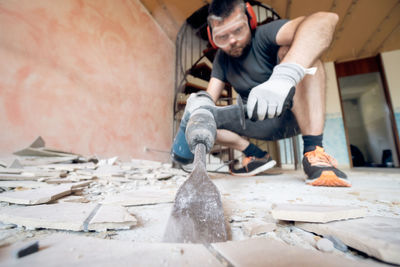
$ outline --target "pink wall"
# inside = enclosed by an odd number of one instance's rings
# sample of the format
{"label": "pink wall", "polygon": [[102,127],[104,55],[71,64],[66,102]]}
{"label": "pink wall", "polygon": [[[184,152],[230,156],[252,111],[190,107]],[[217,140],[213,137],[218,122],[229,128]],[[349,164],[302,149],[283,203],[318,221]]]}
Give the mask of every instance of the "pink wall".
{"label": "pink wall", "polygon": [[2,0],[0,7],[0,155],[7,155],[30,144],[40,134],[46,142],[46,146],[88,155],[132,157],[168,161],[168,154],[145,152],[145,147],[169,151],[172,139],[172,122],[174,63],[174,45],[162,31],[138,0],[56,0],[22,0],[16,1]]}

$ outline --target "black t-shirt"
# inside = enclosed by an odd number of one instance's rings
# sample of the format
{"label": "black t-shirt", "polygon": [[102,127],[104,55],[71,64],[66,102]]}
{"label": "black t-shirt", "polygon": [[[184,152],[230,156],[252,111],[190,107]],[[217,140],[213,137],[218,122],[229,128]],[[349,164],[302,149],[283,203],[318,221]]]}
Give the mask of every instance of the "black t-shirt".
{"label": "black t-shirt", "polygon": [[245,101],[246,100],[251,89],[256,86],[268,80],[272,72],[273,68],[277,63],[277,54],[279,47],[276,43],[276,36],[279,30],[288,20],[277,20],[267,24],[257,27],[254,34],[252,36],[252,40],[250,46],[244,50],[243,54],[237,58],[231,57],[225,53],[220,48],[217,53],[213,63],[212,76],[224,82],[229,82]]}

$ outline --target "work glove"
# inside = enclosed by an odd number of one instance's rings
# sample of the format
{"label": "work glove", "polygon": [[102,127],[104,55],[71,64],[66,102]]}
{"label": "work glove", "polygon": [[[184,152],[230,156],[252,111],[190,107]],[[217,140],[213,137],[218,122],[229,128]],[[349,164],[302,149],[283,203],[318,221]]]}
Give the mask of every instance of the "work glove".
{"label": "work glove", "polygon": [[292,99],[294,95],[295,87],[303,78],[307,74],[315,74],[317,68],[306,69],[300,65],[295,63],[283,63],[274,67],[273,72],[269,79],[265,82],[251,89],[247,103],[247,113],[249,118],[256,118],[259,120],[264,120],[266,116],[269,118],[273,118],[281,115],[283,108],[291,108]]}

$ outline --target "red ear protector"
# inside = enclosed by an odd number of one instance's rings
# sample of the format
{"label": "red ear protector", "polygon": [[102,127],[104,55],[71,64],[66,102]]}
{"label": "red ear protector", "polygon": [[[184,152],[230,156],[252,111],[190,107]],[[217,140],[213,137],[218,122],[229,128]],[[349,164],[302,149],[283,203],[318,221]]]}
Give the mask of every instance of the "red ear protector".
{"label": "red ear protector", "polygon": [[[247,2],[246,1],[245,8],[245,12],[248,18],[249,24],[251,30],[255,30],[257,26],[257,18],[253,9],[251,5]],[[208,38],[210,43],[214,49],[218,49],[218,48],[213,41],[212,34],[212,30],[210,26],[208,24],[207,29]]]}

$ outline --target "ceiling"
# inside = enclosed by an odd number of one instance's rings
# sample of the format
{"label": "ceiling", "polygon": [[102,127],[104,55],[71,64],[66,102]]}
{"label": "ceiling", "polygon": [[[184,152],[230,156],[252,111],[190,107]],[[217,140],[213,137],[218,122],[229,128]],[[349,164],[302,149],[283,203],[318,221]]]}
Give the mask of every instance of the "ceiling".
{"label": "ceiling", "polygon": [[[373,56],[383,52],[400,49],[400,0],[286,0],[263,0],[262,3],[273,8],[283,18],[287,18],[291,19],[299,16],[308,15],[318,11],[329,11],[337,13],[340,18],[331,47],[323,54],[323,61],[335,61],[340,62]],[[210,2],[205,0],[140,0],[154,18],[163,29],[172,41],[175,41],[178,31],[187,18],[197,10]]]}

